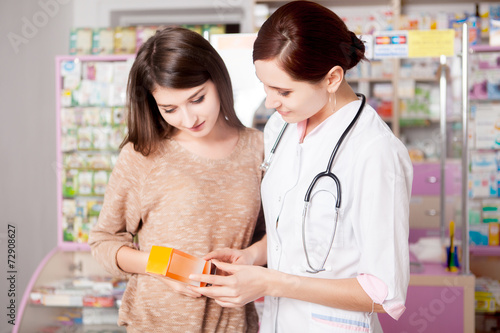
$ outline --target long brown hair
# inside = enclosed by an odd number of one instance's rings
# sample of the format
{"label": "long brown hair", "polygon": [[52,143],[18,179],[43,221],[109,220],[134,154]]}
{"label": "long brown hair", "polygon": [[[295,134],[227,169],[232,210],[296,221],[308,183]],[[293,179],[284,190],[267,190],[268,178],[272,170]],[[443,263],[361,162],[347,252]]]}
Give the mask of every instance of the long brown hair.
{"label": "long brown hair", "polygon": [[335,13],[319,4],[307,1],[292,1],[276,10],[264,23],[258,33],[253,52],[253,61],[276,59],[282,69],[286,72],[295,80],[316,83],[323,79],[328,72],[335,66],[343,67],[344,72],[357,65],[359,61],[366,59],[364,55],[365,48],[363,43],[353,32],[349,31],[344,22]]}
{"label": "long brown hair", "polygon": [[174,27],[168,27],[160,31],[145,42],[139,50],[129,75],[127,90],[128,128],[128,135],[121,144],[120,149],[128,142],[134,143],[134,149],[146,156],[155,151],[160,141],[171,136],[175,128],[163,120],[152,93],[157,86],[176,89],[184,89],[196,87],[203,84],[208,80],[213,80],[219,95],[221,107],[221,116],[225,118],[229,126],[236,127],[243,127],[234,110],[234,102],[230,77],[222,59],[210,43],[197,33],[184,28]]}

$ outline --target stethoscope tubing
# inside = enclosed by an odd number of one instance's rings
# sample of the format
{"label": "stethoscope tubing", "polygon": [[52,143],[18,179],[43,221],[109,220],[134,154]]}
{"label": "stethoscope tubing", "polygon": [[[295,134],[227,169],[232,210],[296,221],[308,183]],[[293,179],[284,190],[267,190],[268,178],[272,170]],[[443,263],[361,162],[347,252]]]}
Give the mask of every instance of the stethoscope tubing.
{"label": "stethoscope tubing", "polygon": [[[336,144],[329,159],[326,170],[316,175],[309,186],[304,198],[304,206],[302,216],[302,241],[307,263],[310,269],[305,271],[314,274],[325,270],[325,265],[331,250],[335,236],[338,223],[339,212],[341,205],[341,183],[337,176],[333,173],[331,171],[335,157],[342,143],[357,121],[366,103],[366,97],[362,94],[356,94],[361,100],[361,104],[356,114],[342,134]],[[306,234],[305,223],[312,192],[317,182],[323,177],[330,177],[335,182],[337,190],[337,194],[335,206],[335,220],[334,229],[329,244],[328,251],[322,262],[320,269],[314,268],[310,262],[306,242]],[[267,171],[272,161],[276,150],[289,123],[285,123],[282,128],[270,152],[268,159],[262,163],[261,168],[262,170]]]}

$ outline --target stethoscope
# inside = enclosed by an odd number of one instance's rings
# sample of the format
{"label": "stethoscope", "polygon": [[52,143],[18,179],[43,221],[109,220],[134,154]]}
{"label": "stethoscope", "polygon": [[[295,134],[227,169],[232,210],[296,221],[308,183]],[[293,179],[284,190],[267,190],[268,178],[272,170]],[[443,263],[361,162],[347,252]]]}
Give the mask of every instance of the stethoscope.
{"label": "stethoscope", "polygon": [[[306,272],[315,274],[325,270],[324,266],[325,266],[327,260],[335,237],[341,203],[341,185],[338,178],[331,170],[335,157],[343,141],[355,124],[359,117],[364,107],[367,98],[362,94],[356,94],[361,100],[361,104],[356,114],[339,139],[331,154],[326,170],[317,174],[312,181],[305,195],[304,202],[304,206],[302,216],[302,240],[304,251],[309,268]],[[312,192],[315,186],[322,177],[328,177],[335,181],[337,193],[335,208],[335,224],[326,255],[319,269],[313,267],[310,262],[306,242],[306,236],[305,223]],[[267,159],[262,164],[260,167],[264,172],[268,170],[274,156],[275,152],[289,123],[285,123],[280,131]]]}

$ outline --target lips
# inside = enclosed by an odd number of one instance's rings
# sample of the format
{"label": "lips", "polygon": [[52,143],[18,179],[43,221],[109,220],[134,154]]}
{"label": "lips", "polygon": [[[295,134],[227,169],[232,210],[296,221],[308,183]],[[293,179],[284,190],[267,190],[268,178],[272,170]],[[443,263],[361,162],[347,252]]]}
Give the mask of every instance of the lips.
{"label": "lips", "polygon": [[280,115],[285,116],[291,113],[290,111],[286,111],[276,110]]}
{"label": "lips", "polygon": [[203,122],[199,124],[194,126],[191,128],[188,129],[191,131],[192,131],[196,132],[202,130],[204,126],[205,122]]}

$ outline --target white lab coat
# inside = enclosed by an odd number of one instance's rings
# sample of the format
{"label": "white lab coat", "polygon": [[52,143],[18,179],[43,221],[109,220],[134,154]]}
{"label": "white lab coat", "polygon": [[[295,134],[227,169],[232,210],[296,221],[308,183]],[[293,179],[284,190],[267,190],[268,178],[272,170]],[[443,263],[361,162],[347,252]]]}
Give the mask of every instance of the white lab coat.
{"label": "white lab coat", "polygon": [[[342,133],[353,118],[360,105],[361,101],[354,101],[333,114],[305,137],[304,143],[300,143],[296,124],[290,124],[282,138],[270,167],[263,179],[261,192],[267,228],[268,256],[268,267],[289,274],[329,279],[354,278],[361,274],[367,274],[377,277],[387,286],[387,294],[382,304],[386,310],[404,307],[409,279],[408,227],[409,203],[413,173],[412,165],[406,148],[394,135],[372,107],[366,105],[353,129],[342,143],[333,164],[332,171],[340,180],[342,192],[341,208],[334,242],[331,249],[327,248],[333,230],[336,192],[332,181],[320,181],[312,195],[310,213],[306,222],[306,235],[309,257],[314,267],[320,266],[326,252],[330,251],[325,272],[314,274],[306,273],[307,264],[302,241],[302,213],[305,193],[315,175],[325,170],[332,151]],[[261,327],[261,332],[316,332],[382,332],[377,314],[341,310],[294,299],[266,297]],[[284,122],[280,115],[275,113],[268,122],[265,129],[265,150],[268,155]]]}

